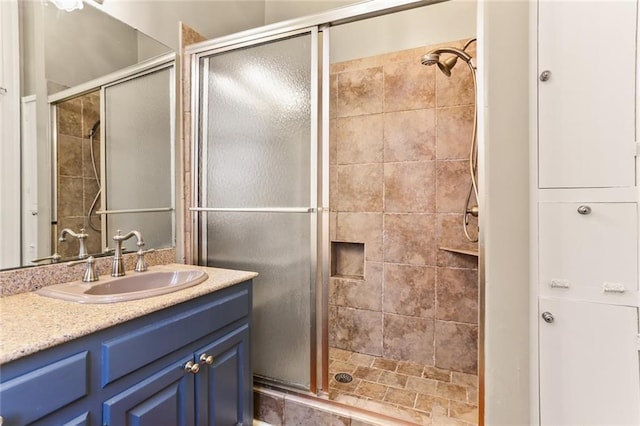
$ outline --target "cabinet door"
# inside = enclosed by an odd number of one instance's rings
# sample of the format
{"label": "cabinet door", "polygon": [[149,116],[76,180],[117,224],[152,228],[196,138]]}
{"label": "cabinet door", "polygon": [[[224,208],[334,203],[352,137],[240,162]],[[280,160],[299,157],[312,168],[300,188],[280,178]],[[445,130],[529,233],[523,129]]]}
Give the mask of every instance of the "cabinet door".
{"label": "cabinet door", "polygon": [[[638,305],[638,282],[637,203],[540,203],[539,218],[539,265],[540,295],[544,296],[577,299],[624,305]],[[590,214],[580,214],[579,210],[585,213],[584,208],[590,209]]]}
{"label": "cabinet door", "polygon": [[[637,341],[638,327],[638,308],[592,303],[540,298],[539,340],[540,388],[540,420],[542,425],[640,425],[640,392],[639,349]],[[553,322],[547,323],[541,318],[545,311],[553,315]]]}
{"label": "cabinet door", "polygon": [[211,356],[213,362],[209,365],[202,360],[200,373],[196,377],[196,402],[197,412],[196,417],[198,426],[210,425],[223,426],[243,425],[247,426],[252,424],[252,383],[253,379],[249,361],[250,354],[248,353],[250,336],[248,324],[239,328],[197,351],[195,358],[199,360]]}
{"label": "cabinet door", "polygon": [[541,188],[584,187],[626,187],[635,185],[634,143],[635,139],[636,35],[637,1],[600,1],[539,1],[538,28],[538,73],[549,70],[552,76],[546,81],[538,81],[539,147],[539,184]]}
{"label": "cabinet door", "polygon": [[103,403],[103,424],[115,426],[147,426],[168,425],[185,426],[194,424],[194,385],[193,374],[184,372],[184,366],[188,361],[192,361],[192,355],[173,363],[169,366]]}

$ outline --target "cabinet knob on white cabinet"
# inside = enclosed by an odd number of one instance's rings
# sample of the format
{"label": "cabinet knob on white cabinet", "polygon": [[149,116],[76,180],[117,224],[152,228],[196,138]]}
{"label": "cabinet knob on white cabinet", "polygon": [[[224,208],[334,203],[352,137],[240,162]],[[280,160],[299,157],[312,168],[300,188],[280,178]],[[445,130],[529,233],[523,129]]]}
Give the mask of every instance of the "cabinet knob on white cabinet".
{"label": "cabinet knob on white cabinet", "polygon": [[551,71],[547,70],[544,70],[540,75],[539,77],[540,81],[545,82],[549,80],[551,76]]}
{"label": "cabinet knob on white cabinet", "polygon": [[590,214],[592,210],[589,206],[585,205],[580,205],[577,210],[579,214],[584,215],[588,215]]}
{"label": "cabinet knob on white cabinet", "polygon": [[189,361],[185,364],[184,368],[185,372],[189,373],[196,374],[199,372],[200,368],[199,364],[195,363],[191,361]]}
{"label": "cabinet knob on white cabinet", "polygon": [[200,356],[199,360],[201,364],[203,364],[212,365],[214,361],[214,357],[205,353],[204,353]]}
{"label": "cabinet knob on white cabinet", "polygon": [[554,316],[549,312],[543,312],[541,316],[545,322],[549,323],[553,323],[554,321]]}

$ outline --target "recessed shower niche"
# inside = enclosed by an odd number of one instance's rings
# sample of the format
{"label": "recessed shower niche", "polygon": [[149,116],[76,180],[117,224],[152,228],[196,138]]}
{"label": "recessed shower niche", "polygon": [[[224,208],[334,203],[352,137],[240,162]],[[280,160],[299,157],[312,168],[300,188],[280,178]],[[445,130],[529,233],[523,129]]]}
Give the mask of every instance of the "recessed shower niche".
{"label": "recessed shower niche", "polygon": [[331,276],[354,279],[364,279],[364,258],[365,247],[364,243],[338,242],[331,242]]}

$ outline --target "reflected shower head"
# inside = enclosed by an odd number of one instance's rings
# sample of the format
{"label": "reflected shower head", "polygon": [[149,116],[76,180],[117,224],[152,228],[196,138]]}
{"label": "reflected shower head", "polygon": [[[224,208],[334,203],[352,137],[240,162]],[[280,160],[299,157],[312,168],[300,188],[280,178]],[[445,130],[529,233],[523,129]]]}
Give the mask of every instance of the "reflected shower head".
{"label": "reflected shower head", "polygon": [[97,129],[100,124],[100,120],[97,120],[94,124],[91,130],[90,131],[88,136],[91,137],[95,135],[97,131]]}
{"label": "reflected shower head", "polygon": [[[422,56],[421,63],[424,65],[430,66],[435,64],[447,77],[451,77],[451,70],[457,62],[458,58],[459,58],[471,65],[472,57],[464,51],[468,47],[471,42],[475,41],[475,38],[468,41],[463,50],[451,47],[446,47],[433,50]],[[442,53],[452,54],[453,56],[442,61],[439,59]]]}

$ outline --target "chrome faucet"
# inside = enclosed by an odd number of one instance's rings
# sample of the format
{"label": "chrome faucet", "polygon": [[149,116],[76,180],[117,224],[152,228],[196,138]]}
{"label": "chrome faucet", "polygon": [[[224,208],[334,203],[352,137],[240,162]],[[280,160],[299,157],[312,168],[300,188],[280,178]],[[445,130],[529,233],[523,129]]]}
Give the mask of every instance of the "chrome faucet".
{"label": "chrome faucet", "polygon": [[65,228],[60,232],[59,242],[66,242],[66,236],[68,235],[77,239],[78,239],[80,247],[79,250],[78,259],[84,259],[88,257],[88,253],[86,247],[86,240],[88,236],[85,232],[84,228],[80,229],[80,232],[78,233],[73,232],[71,229]]}
{"label": "chrome faucet", "polygon": [[115,251],[111,275],[113,277],[119,277],[125,275],[125,270],[124,263],[122,255],[122,242],[134,236],[136,237],[137,241],[137,246],[140,248],[144,246],[144,241],[142,235],[139,231],[134,230],[124,235],[121,235],[121,231],[117,229],[116,234],[113,238],[115,245]]}
{"label": "chrome faucet", "polygon": [[82,282],[88,283],[97,281],[99,280],[99,276],[95,267],[95,262],[94,257],[90,256],[85,260],[81,260],[68,263],[67,264],[68,267],[79,264],[84,263],[85,265],[85,270],[83,275]]}

